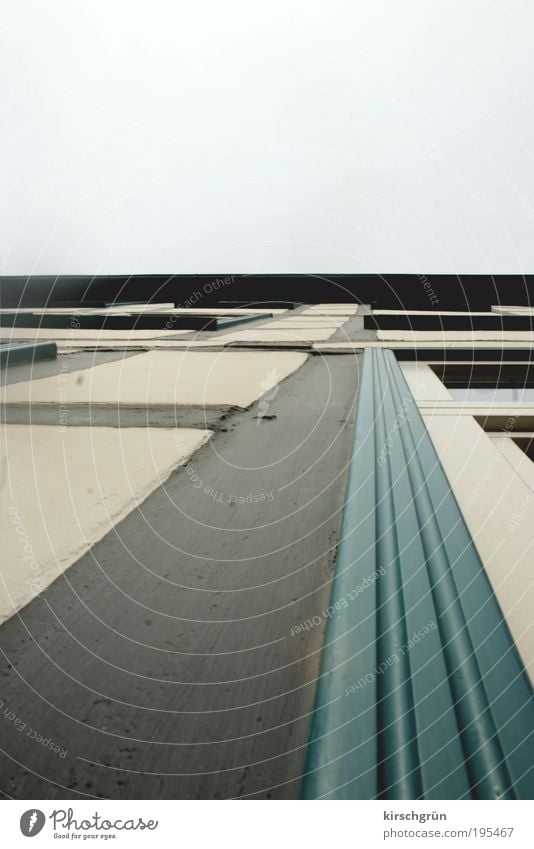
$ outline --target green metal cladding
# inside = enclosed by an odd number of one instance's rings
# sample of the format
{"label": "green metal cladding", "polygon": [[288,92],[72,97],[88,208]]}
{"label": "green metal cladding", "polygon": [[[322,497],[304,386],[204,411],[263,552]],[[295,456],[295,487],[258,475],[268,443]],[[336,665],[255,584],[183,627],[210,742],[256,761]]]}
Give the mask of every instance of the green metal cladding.
{"label": "green metal cladding", "polygon": [[350,799],[534,799],[534,706],[531,687],[473,542],[415,402],[392,351],[368,348],[364,355],[352,457],[330,605],[336,611],[328,618],[302,786],[303,798]]}

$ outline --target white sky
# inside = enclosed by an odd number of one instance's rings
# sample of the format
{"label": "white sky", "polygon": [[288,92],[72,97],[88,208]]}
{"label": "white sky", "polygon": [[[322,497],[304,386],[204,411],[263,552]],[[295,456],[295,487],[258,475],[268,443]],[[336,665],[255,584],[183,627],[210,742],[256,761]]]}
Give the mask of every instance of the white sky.
{"label": "white sky", "polygon": [[534,272],[534,3],[524,0],[366,0],[193,0],[0,0],[0,260],[2,273],[267,272]]}

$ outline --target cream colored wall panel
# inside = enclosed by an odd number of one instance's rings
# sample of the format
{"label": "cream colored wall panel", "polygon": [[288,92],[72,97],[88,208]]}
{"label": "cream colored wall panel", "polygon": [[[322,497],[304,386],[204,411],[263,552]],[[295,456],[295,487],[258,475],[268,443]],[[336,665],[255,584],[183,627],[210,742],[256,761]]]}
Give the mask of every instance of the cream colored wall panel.
{"label": "cream colored wall panel", "polygon": [[514,441],[514,440],[506,436],[497,436],[491,435],[490,437],[492,442],[501,452],[511,466],[522,479],[530,489],[534,492],[534,464],[530,459]]}
{"label": "cream colored wall panel", "polygon": [[268,323],[260,322],[255,322],[255,327],[250,327],[251,332],[256,329],[261,330],[283,329],[288,331],[294,329],[303,330],[330,329],[335,330],[343,326],[345,322],[341,321],[332,321],[327,319],[323,321],[309,320],[304,319],[298,320],[282,319],[284,320],[273,320]]}
{"label": "cream colored wall panel", "polygon": [[6,619],[44,589],[168,477],[172,470],[185,460],[209,438],[209,431],[189,429],[77,427],[8,425],[1,428],[1,457],[3,473],[3,485],[0,491],[0,529],[2,541],[2,564],[0,582],[0,623]]}
{"label": "cream colored wall panel", "polygon": [[222,308],[215,306],[212,308],[175,308],[169,311],[177,315],[213,315],[227,317],[231,317],[237,315],[266,314],[267,316],[271,315],[281,315],[288,312],[288,309],[278,308],[256,308],[252,302],[249,307],[239,308]]}
{"label": "cream colored wall panel", "polygon": [[400,364],[405,378],[416,401],[421,402],[445,400],[453,400],[447,389],[427,363],[409,362],[403,362]]}
{"label": "cream colored wall panel", "polygon": [[534,607],[534,533],[534,492],[517,473],[497,447],[471,416],[459,415],[454,416],[424,415],[424,419],[459,504],[524,663],[534,682],[534,625],[532,614]]}
{"label": "cream colored wall panel", "polygon": [[150,351],[96,366],[90,370],[60,373],[49,378],[12,384],[1,388],[3,403],[92,404],[148,406],[152,405],[225,404],[246,407],[306,362],[306,355],[296,352],[230,352]]}
{"label": "cream colored wall panel", "polygon": [[327,328],[317,327],[306,329],[296,329],[286,328],[270,329],[266,327],[262,329],[259,328],[221,334],[218,340],[218,344],[227,344],[230,342],[241,342],[245,341],[252,342],[310,342],[326,340],[336,333],[337,328]]}
{"label": "cream colored wall panel", "polygon": [[437,414],[445,416],[456,416],[460,414],[467,416],[486,416],[497,415],[501,417],[506,416],[511,419],[516,418],[520,415],[530,417],[534,415],[534,404],[521,404],[521,413],[518,412],[518,405],[513,405],[504,403],[498,404],[484,404],[482,403],[476,404],[459,401],[450,401],[452,402],[441,401],[429,402],[421,401],[419,405],[425,412],[432,410]]}
{"label": "cream colored wall panel", "polygon": [[411,315],[415,314],[418,316],[456,316],[454,317],[463,316],[473,317],[482,316],[491,316],[492,312],[483,311],[479,312],[475,311],[471,312],[467,311],[443,310],[395,310],[386,309],[382,310],[374,310],[373,315]]}
{"label": "cream colored wall panel", "polygon": [[521,315],[534,315],[534,308],[527,306],[514,306],[496,305],[491,307],[493,313],[501,314],[508,315],[506,314]]}
{"label": "cream colored wall panel", "polygon": [[314,314],[327,315],[346,315],[348,316],[357,314],[360,306],[356,304],[346,304],[340,303],[338,304],[319,304],[310,306],[301,311],[301,314],[310,315]]}
{"label": "cream colored wall panel", "polygon": [[[472,348],[485,351],[489,349],[493,350],[510,349],[525,351],[526,356],[532,349],[532,343],[528,341],[529,335],[521,337],[523,341],[499,341],[492,344],[479,340],[470,341],[467,350],[464,342],[456,341],[449,341],[448,337],[445,339],[437,338],[434,333],[431,338],[435,341],[423,340],[391,340],[393,339],[383,341],[370,339],[358,340],[357,338],[350,342],[337,340],[326,344],[318,344],[313,346],[318,350],[324,351],[329,350],[349,350],[354,348],[379,347],[391,348],[397,350],[405,349],[409,350],[422,348],[426,350],[437,349],[459,349],[467,351]],[[420,346],[420,342],[425,343]]]}
{"label": "cream colored wall panel", "polygon": [[377,339],[384,341],[410,341],[415,347],[422,342],[438,342],[443,343],[480,341],[503,342],[513,342],[534,343],[534,334],[526,331],[500,331],[496,330],[472,331],[444,331],[378,330]]}

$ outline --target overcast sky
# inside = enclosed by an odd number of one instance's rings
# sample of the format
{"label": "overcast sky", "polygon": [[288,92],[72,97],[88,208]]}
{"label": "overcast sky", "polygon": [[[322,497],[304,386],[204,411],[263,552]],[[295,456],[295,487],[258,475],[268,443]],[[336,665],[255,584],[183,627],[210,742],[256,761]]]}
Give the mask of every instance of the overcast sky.
{"label": "overcast sky", "polygon": [[194,0],[2,0],[0,45],[0,260],[2,273],[267,272],[534,272],[534,4],[529,0],[482,2],[475,0],[322,0]]}

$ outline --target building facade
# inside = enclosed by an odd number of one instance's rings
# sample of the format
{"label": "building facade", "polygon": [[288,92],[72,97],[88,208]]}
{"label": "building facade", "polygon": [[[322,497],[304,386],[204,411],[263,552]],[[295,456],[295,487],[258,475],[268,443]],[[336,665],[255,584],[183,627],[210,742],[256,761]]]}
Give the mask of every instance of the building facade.
{"label": "building facade", "polygon": [[534,399],[532,281],[518,278],[287,278],[254,280],[233,277],[102,280],[6,281],[0,318],[2,343],[2,534],[6,543],[1,598],[2,700],[2,793],[15,798],[83,798],[526,799],[534,797],[533,623]]}

